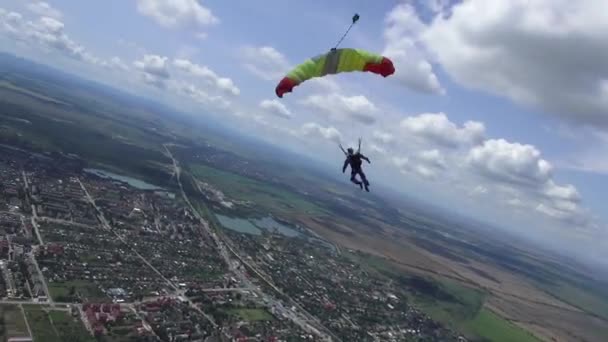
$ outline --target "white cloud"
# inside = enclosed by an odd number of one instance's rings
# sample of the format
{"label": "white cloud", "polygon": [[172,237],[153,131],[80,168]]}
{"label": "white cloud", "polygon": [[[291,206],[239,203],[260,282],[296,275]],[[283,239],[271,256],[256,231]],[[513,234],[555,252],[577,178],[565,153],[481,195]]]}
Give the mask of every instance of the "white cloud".
{"label": "white cloud", "polygon": [[283,118],[289,119],[293,117],[293,115],[289,109],[282,103],[275,99],[270,100],[266,99],[266,100],[261,101],[259,105],[260,107],[273,115]]}
{"label": "white cloud", "polygon": [[372,139],[377,142],[384,145],[390,144],[395,141],[395,138],[391,133],[378,130],[374,130],[372,134]]}
{"label": "white cloud", "polygon": [[122,71],[127,71],[129,70],[129,66],[124,63],[119,57],[115,56],[113,57],[112,57],[108,63],[109,66]]}
{"label": "white cloud", "polygon": [[60,20],[49,17],[41,17],[35,21],[31,21],[27,20],[19,13],[0,10],[0,31],[7,35],[13,40],[30,45],[36,48],[41,48],[47,51],[52,51],[77,60],[93,64],[99,64],[100,60],[87,51],[84,47],[73,40],[64,32],[64,24]]}
{"label": "white cloud", "polygon": [[219,19],[213,15],[212,11],[201,4],[199,0],[137,0],[137,8],[140,13],[153,19],[160,25],[167,28],[194,27],[203,27],[213,25],[219,23]]}
{"label": "white cloud", "polygon": [[[572,185],[557,185],[553,179],[551,164],[542,158],[539,150],[533,146],[509,142],[503,139],[492,139],[486,141],[480,146],[473,147],[469,152],[466,159],[472,171],[478,174],[495,185],[508,197],[505,201],[512,206],[519,206],[523,203],[529,203],[537,211],[552,218],[560,220],[565,222],[584,226],[590,223],[588,211],[580,207],[581,198],[577,189]],[[513,198],[514,193],[519,196]]]}
{"label": "white cloud", "polygon": [[336,93],[325,95],[312,95],[299,102],[309,107],[322,111],[334,120],[355,120],[363,124],[370,125],[376,121],[375,115],[378,111],[377,107],[363,95],[347,96]]}
{"label": "white cloud", "polygon": [[423,158],[422,159],[420,154],[416,156],[408,157],[392,157],[391,161],[394,165],[398,167],[401,172],[405,174],[413,174],[424,179],[429,180],[434,180],[443,167],[444,166],[439,167],[435,160],[431,160]]}
{"label": "white cloud", "polygon": [[394,157],[390,160],[404,173],[411,173],[428,180],[432,180],[434,179],[447,168],[447,163],[445,158],[439,150],[434,149],[432,150],[426,150],[413,154],[408,157]]}
{"label": "white cloud", "polygon": [[42,1],[38,1],[36,2],[30,3],[26,6],[28,10],[42,17],[48,17],[56,19],[61,19],[62,15],[61,11],[53,7],[46,2]]}
{"label": "white cloud", "polygon": [[422,161],[429,167],[436,169],[446,169],[446,161],[442,153],[436,149],[431,150],[426,150],[419,153],[418,158]]}
{"label": "white cloud", "polygon": [[168,57],[156,55],[150,55],[146,54],[148,55],[144,55],[143,59],[135,61],[134,66],[144,72],[163,79],[167,79],[171,77],[168,68]]}
{"label": "white cloud", "polygon": [[270,46],[261,46],[257,47],[249,46],[242,49],[242,56],[244,60],[244,67],[255,75],[264,80],[280,81],[281,78],[288,72],[290,65],[286,57],[274,48]]}
{"label": "white cloud", "polygon": [[172,83],[170,83],[171,88],[178,93],[188,97],[197,102],[202,104],[214,106],[214,107],[224,109],[230,108],[231,102],[219,95],[211,95],[199,87],[193,84],[183,81],[175,81]]}
{"label": "white cloud", "polygon": [[455,81],[469,87],[508,97],[516,103],[534,106],[579,123],[608,127],[608,41],[603,33],[608,31],[608,8],[605,1],[589,0],[570,1],[565,0],[472,0],[453,5],[450,16],[438,15],[423,35],[423,40],[436,59]]}
{"label": "white cloud", "polygon": [[461,127],[450,121],[444,113],[424,113],[419,115],[403,119],[400,125],[409,135],[413,135],[424,139],[428,142],[445,147],[456,148],[466,144],[476,144],[480,142],[484,139],[485,131],[485,127],[483,123],[475,121],[468,121]]}
{"label": "white cloud", "polygon": [[393,77],[409,88],[418,91],[430,93],[444,93],[445,91],[441,86],[437,77],[434,72],[431,64],[425,57],[419,39],[420,34],[426,29],[425,24],[421,22],[412,6],[408,4],[400,4],[390,11],[385,19],[386,27],[384,31],[384,36],[386,43],[383,54],[391,59],[395,66],[395,73]]}
{"label": "white cloud", "polygon": [[531,145],[524,145],[517,143],[510,143],[503,139],[492,139],[484,142],[483,145],[472,148],[469,153],[467,159],[469,164],[477,170],[487,176],[499,181],[520,184],[520,185],[543,184],[549,180],[551,176],[552,168],[551,164],[540,157],[540,151]]}
{"label": "white cloud", "polygon": [[180,70],[187,73],[192,76],[202,79],[219,89],[225,92],[235,96],[240,94],[240,90],[230,78],[218,76],[215,72],[206,66],[202,66],[185,59],[175,59],[172,64]]}
{"label": "white cloud", "polygon": [[330,127],[325,127],[316,123],[310,122],[302,125],[300,131],[302,135],[307,136],[313,136],[318,137],[335,142],[339,142],[341,138],[341,134],[338,129],[334,127],[328,126]]}
{"label": "white cloud", "polygon": [[133,63],[134,67],[139,70],[142,74],[144,82],[153,85],[157,87],[162,88],[166,87],[166,82],[170,77],[168,66],[168,57],[156,55],[145,54],[141,60],[138,60]]}

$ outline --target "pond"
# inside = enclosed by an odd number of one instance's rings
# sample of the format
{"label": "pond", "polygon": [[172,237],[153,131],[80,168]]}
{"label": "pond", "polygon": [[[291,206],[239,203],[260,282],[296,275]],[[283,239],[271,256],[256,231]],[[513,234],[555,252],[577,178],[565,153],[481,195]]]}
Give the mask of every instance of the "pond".
{"label": "pond", "polygon": [[225,228],[242,233],[260,235],[263,230],[273,233],[278,233],[288,237],[296,237],[301,235],[301,233],[285,225],[278,222],[271,217],[265,217],[261,219],[253,219],[233,218],[217,214],[216,216],[220,222]]}
{"label": "pond", "polygon": [[135,178],[123,175],[118,174],[103,170],[91,168],[84,168],[83,171],[103,178],[117,180],[128,184],[131,186],[140,190],[159,190],[163,188],[156,186]]}
{"label": "pond", "polygon": [[283,224],[278,222],[270,217],[264,217],[266,218],[252,220],[256,226],[269,231],[270,232],[277,232],[285,236],[289,237],[293,237],[300,236],[301,233]]}
{"label": "pond", "polygon": [[216,214],[217,219],[218,219],[222,226],[228,229],[241,233],[257,235],[261,235],[262,231],[247,219],[233,218],[221,215]]}
{"label": "pond", "polygon": [[308,234],[304,234],[286,225],[276,221],[275,219],[269,216],[261,219],[253,219],[233,218],[219,214],[215,214],[220,223],[223,227],[240,233],[257,235],[261,235],[263,230],[270,232],[282,234],[287,237],[305,237],[308,241],[321,245],[335,253],[337,251],[335,246],[331,243],[319,237],[311,236]]}

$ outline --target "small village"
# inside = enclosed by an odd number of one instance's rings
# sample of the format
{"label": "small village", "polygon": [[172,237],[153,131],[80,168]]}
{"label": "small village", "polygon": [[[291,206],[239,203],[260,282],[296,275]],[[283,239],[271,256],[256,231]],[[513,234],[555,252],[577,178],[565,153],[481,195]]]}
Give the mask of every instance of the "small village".
{"label": "small village", "polygon": [[[10,150],[0,156],[0,218],[2,238],[0,242],[0,295],[6,303],[34,303],[46,309],[69,308],[72,317],[89,336],[104,337],[110,341],[314,341],[329,340],[352,341],[399,341],[412,338],[456,340],[456,336],[410,306],[397,287],[366,271],[328,245],[301,237],[289,237],[265,230],[261,235],[243,234],[204,223],[179,194],[163,189],[139,189],[124,182],[81,170],[76,161],[59,163],[51,156],[31,155],[21,151]],[[233,259],[228,258],[226,249],[237,251]],[[243,268],[241,261],[256,269]],[[220,236],[227,244],[221,245]],[[257,271],[262,277],[252,276]]]}

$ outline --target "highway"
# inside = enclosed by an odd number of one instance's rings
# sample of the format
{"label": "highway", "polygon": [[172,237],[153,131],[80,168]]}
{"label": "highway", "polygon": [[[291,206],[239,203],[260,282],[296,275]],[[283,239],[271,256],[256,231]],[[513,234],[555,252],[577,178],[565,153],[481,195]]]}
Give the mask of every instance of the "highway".
{"label": "highway", "polygon": [[[239,270],[236,266],[240,262],[252,270],[256,275],[277,292],[284,295],[283,292],[267,279],[254,267],[241,258],[241,256],[226,242],[221,238],[217,236],[220,235],[210,228],[209,224],[194,207],[190,201],[183,188],[181,180],[181,169],[178,162],[169,149],[167,144],[163,144],[166,154],[172,161],[174,169],[174,173],[184,200],[188,205],[193,213],[198,219],[206,231],[206,233],[212,237],[222,257],[225,261],[229,268],[246,287],[254,288],[256,293],[267,302],[276,307],[290,319],[295,324],[299,326],[305,331],[314,334],[325,341],[332,341],[331,332],[318,321],[318,319],[307,312],[292,300],[289,301],[301,311],[301,313],[285,308],[283,303],[264,292],[249,279],[243,271]],[[322,328],[320,330],[308,322],[310,321],[314,322]],[[239,261],[237,262],[231,258],[230,253]],[[202,193],[200,186],[196,184],[198,190]],[[341,341],[334,335],[334,339]]]}

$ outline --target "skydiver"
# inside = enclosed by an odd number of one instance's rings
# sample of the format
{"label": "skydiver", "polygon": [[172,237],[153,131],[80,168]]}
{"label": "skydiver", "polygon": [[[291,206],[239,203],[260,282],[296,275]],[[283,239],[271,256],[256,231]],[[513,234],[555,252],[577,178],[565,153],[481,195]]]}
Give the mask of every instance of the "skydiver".
{"label": "skydiver", "polygon": [[[362,165],[362,160],[364,160],[371,164],[369,159],[365,156],[361,154],[359,149],[355,154],[353,148],[348,147],[346,155],[346,159],[343,165],[343,174],[349,164],[351,168],[351,176],[350,181],[358,185],[362,190],[364,186],[367,192],[369,192],[369,183],[361,167]],[[357,180],[356,175],[358,174],[362,181]]]}

